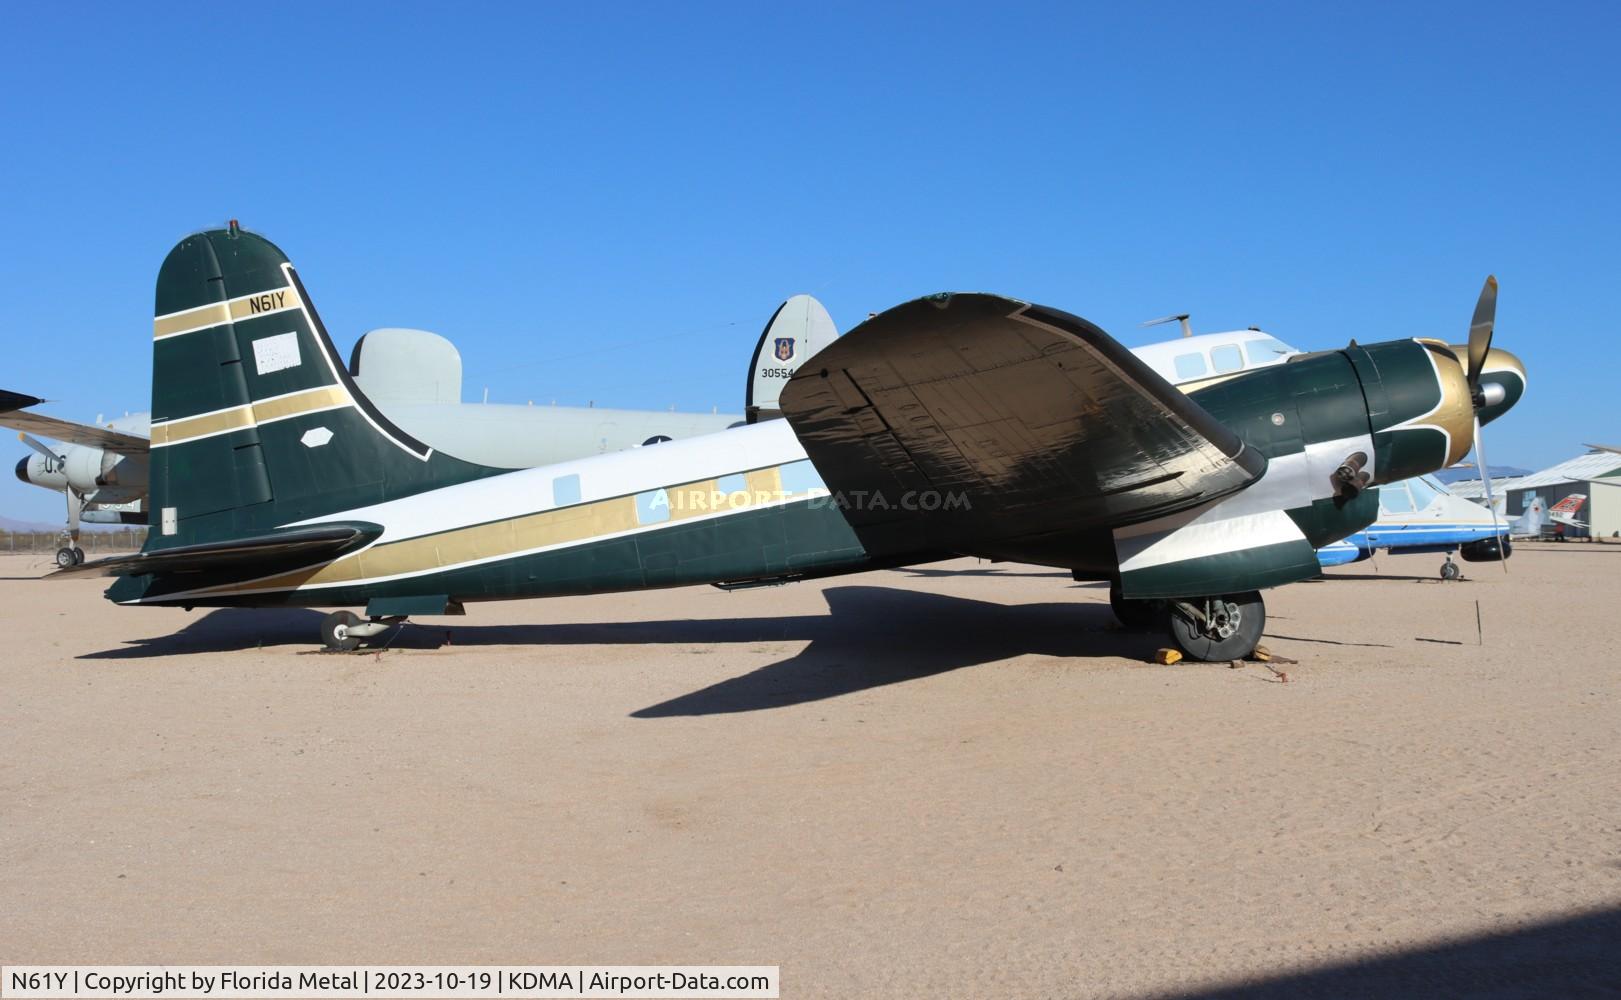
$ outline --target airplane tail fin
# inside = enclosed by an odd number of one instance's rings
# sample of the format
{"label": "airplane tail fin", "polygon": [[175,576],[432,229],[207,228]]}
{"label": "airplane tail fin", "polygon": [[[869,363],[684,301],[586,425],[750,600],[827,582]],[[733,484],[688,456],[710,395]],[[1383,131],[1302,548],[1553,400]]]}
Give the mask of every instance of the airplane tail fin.
{"label": "airplane tail fin", "polygon": [[1525,509],[1521,515],[1510,523],[1509,528],[1511,537],[1520,537],[1535,538],[1540,537],[1544,525],[1547,521],[1547,505],[1540,495],[1533,494],[1526,501]]}
{"label": "airplane tail fin", "polygon": [[262,237],[239,229],[233,221],[229,229],[200,232],[184,238],[166,257],[157,280],[154,328],[151,443],[150,551],[267,534],[284,525],[499,472],[440,454],[395,426],[364,396],[341,361],[293,265],[278,247]]}
{"label": "airplane tail fin", "polygon": [[1577,517],[1587,500],[1587,495],[1573,492],[1548,509],[1548,516],[1555,524],[1582,531],[1588,530],[1589,524]]}
{"label": "airplane tail fin", "polygon": [[1551,507],[1549,511],[1550,514],[1562,514],[1572,517],[1579,513],[1587,499],[1587,495],[1574,493],[1567,496]]}
{"label": "airplane tail fin", "polygon": [[800,293],[791,297],[782,303],[765,326],[751,359],[745,398],[745,417],[748,424],[781,416],[778,400],[781,390],[800,365],[838,337],[838,331],[827,311],[817,299]]}

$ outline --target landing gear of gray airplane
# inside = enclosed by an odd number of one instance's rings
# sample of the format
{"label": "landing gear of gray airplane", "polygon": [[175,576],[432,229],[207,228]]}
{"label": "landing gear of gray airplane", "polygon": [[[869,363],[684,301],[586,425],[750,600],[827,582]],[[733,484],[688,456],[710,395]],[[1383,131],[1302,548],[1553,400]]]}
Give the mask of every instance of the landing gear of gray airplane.
{"label": "landing gear of gray airplane", "polygon": [[1169,602],[1169,629],[1175,646],[1190,660],[1221,661],[1246,658],[1253,653],[1264,631],[1266,618],[1263,600],[1258,591],[1200,598],[1181,599]]}
{"label": "landing gear of gray airplane", "polygon": [[80,564],[85,560],[82,548],[65,546],[58,549],[55,555],[55,561],[59,568],[66,568]]}
{"label": "landing gear of gray airplane", "polygon": [[1461,568],[1452,561],[1451,554],[1447,552],[1446,560],[1440,570],[1440,576],[1443,581],[1453,581],[1458,580],[1461,576]]}
{"label": "landing gear of gray airplane", "polygon": [[320,630],[323,643],[327,651],[346,652],[358,649],[365,640],[372,638],[407,620],[405,616],[374,617],[364,621],[354,613],[346,610],[340,610],[330,614],[323,619]]}

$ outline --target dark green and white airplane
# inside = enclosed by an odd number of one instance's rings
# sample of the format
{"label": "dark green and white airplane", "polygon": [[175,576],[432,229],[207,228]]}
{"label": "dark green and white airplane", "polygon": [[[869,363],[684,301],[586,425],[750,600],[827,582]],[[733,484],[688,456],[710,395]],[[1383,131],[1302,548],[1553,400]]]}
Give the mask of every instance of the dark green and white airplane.
{"label": "dark green and white airplane", "polygon": [[364,607],[368,621],[345,609],[327,616],[321,631],[328,646],[349,649],[409,615],[458,614],[466,602],[685,586],[778,583],[970,555],[1068,568],[1077,579],[1110,581],[1113,607],[1126,624],[1165,627],[1190,658],[1229,659],[1251,653],[1265,625],[1261,589],[1318,575],[1317,548],[1369,526],[1379,511],[1375,486],[1442,469],[1461,459],[1483,425],[1519,401],[1527,382],[1520,362],[1490,345],[1497,283],[1487,279],[1465,348],[1427,340],[1400,340],[1303,355],[1185,395],[1095,325],[1056,309],[986,294],[941,294],[909,302],[869,319],[801,366],[780,395],[784,418],[641,449],[516,471],[479,466],[427,447],[388,421],[350,380],[292,263],[268,240],[234,227],[187,236],[163,262],[156,291],[151,440],[151,533],[143,552],[66,569],[55,575],[117,574],[108,598],[128,605]]}

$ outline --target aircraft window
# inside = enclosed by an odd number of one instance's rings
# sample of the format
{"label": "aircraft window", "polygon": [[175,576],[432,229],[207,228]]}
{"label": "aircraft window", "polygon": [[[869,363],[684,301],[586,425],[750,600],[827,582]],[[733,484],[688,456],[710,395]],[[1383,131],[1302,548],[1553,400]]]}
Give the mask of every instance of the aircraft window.
{"label": "aircraft window", "polygon": [[1405,481],[1386,485],[1379,488],[1381,514],[1392,514],[1411,513],[1414,509]]}
{"label": "aircraft window", "polygon": [[1176,356],[1173,362],[1176,375],[1179,380],[1195,379],[1207,374],[1208,368],[1204,354],[1195,352]]}
{"label": "aircraft window", "polygon": [[1248,342],[1245,346],[1245,350],[1252,365],[1270,364],[1278,361],[1286,355],[1296,353],[1289,346],[1274,338],[1266,338]]}
{"label": "aircraft window", "polygon": [[1423,510],[1435,503],[1441,493],[1423,478],[1415,478],[1408,482],[1416,510]]}
{"label": "aircraft window", "polygon": [[716,481],[716,487],[717,491],[728,496],[740,492],[746,492],[748,488],[746,477],[742,474],[735,474],[719,477]]}
{"label": "aircraft window", "polygon": [[576,474],[554,478],[552,485],[554,506],[560,507],[578,504],[582,498],[580,476]]}
{"label": "aircraft window", "polygon": [[825,484],[809,459],[783,465],[780,470],[781,484],[784,492],[792,494],[804,493],[813,489],[825,489]]}
{"label": "aircraft window", "polygon": [[666,490],[658,489],[637,494],[635,499],[638,524],[644,525],[668,521],[670,516],[670,504]]}
{"label": "aircraft window", "polygon": [[1243,357],[1238,344],[1229,344],[1216,347],[1211,352],[1212,359],[1215,369],[1219,374],[1241,370],[1244,366]]}

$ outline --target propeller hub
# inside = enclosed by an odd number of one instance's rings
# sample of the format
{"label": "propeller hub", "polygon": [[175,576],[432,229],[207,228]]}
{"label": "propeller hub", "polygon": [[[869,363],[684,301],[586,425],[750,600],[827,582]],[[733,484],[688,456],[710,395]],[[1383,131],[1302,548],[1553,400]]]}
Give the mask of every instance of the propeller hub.
{"label": "propeller hub", "polygon": [[[1493,347],[1485,353],[1478,381],[1478,388],[1472,395],[1478,417],[1482,425],[1488,424],[1512,408],[1524,394],[1528,381],[1524,364],[1511,352]],[[1461,360],[1467,357],[1467,347],[1453,344],[1450,348]]]}

